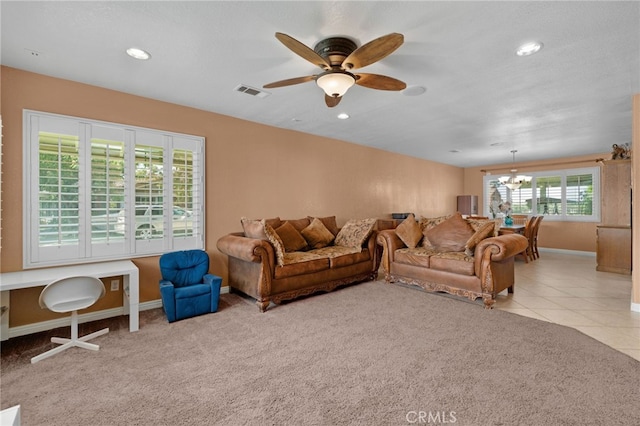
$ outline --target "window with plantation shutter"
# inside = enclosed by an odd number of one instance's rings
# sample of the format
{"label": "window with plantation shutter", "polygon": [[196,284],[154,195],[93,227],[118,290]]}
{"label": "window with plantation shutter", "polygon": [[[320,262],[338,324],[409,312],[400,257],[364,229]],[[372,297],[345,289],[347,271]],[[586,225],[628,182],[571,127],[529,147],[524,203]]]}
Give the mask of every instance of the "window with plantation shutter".
{"label": "window with plantation shutter", "polygon": [[484,176],[484,213],[490,217],[500,216],[501,212],[500,205],[509,201],[512,214],[544,215],[546,220],[557,221],[581,221],[600,222],[600,209],[599,198],[600,184],[599,180],[600,172],[598,166],[578,169],[557,170],[546,172],[527,172],[532,178],[531,182],[526,182],[517,190],[511,190],[499,182],[498,176],[488,175]]}
{"label": "window with plantation shutter", "polygon": [[24,114],[24,208],[26,215],[24,223],[24,267],[32,267],[117,259],[156,254],[179,249],[204,248],[204,138],[26,110]]}

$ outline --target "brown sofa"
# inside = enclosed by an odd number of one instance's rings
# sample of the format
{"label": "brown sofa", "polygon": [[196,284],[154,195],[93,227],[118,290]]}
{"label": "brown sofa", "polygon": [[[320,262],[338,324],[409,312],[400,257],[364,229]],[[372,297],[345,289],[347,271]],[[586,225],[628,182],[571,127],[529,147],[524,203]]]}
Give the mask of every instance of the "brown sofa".
{"label": "brown sofa", "polygon": [[417,223],[412,214],[394,230],[383,230],[378,233],[377,242],[383,247],[382,260],[386,283],[396,282],[419,286],[428,291],[440,291],[468,298],[474,300],[481,297],[486,308],[491,308],[495,301],[496,295],[505,289],[512,293],[514,284],[514,256],[524,250],[528,244],[527,239],[519,234],[498,235],[499,227],[496,222],[488,220],[465,219],[458,214],[431,219],[422,219]]}
{"label": "brown sofa", "polygon": [[243,232],[235,232],[222,237],[217,242],[218,249],[228,256],[229,263],[228,280],[231,290],[241,292],[252,297],[262,312],[266,311],[272,301],[276,303],[321,291],[329,291],[343,285],[376,279],[380,260],[380,253],[376,241],[375,220],[349,221],[341,230],[336,226],[335,216],[319,218],[308,217],[294,220],[282,220],[278,218],[256,221],[242,218]]}

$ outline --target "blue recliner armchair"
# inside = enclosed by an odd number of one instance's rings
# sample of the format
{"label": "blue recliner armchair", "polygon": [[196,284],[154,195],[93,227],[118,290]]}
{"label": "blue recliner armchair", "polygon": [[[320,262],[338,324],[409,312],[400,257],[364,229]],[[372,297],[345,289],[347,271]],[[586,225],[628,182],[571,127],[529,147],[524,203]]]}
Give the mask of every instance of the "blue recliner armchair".
{"label": "blue recliner armchair", "polygon": [[159,261],[162,278],[159,284],[164,311],[170,323],[179,320],[208,313],[217,312],[222,278],[208,273],[209,265],[209,256],[204,250],[186,250],[163,254]]}

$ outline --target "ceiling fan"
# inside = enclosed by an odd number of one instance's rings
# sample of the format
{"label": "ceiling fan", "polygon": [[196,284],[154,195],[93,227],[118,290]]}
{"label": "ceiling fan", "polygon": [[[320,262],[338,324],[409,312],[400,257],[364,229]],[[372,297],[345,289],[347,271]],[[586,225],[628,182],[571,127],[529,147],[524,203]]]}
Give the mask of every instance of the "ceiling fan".
{"label": "ceiling fan", "polygon": [[351,73],[355,69],[365,67],[386,57],[403,44],[404,38],[402,34],[394,33],[383,36],[363,45],[358,48],[355,42],[345,37],[331,37],[320,41],[312,49],[290,36],[282,33],[276,32],[275,37],[288,48],[299,56],[324,70],[320,74],[282,80],[264,85],[263,88],[276,88],[313,81],[325,91],[325,102],[328,107],[335,107],[349,88],[355,84],[372,89],[395,91],[406,89],[406,84],[394,78],[378,74],[362,73]]}

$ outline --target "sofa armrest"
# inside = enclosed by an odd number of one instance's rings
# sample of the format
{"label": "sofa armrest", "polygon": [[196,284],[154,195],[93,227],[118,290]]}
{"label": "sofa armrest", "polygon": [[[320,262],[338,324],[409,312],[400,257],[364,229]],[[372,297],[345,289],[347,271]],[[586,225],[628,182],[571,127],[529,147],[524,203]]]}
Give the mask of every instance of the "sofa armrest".
{"label": "sofa armrest", "polygon": [[518,234],[507,234],[488,238],[483,240],[476,246],[475,253],[476,262],[483,257],[485,251],[490,250],[491,255],[490,257],[492,261],[496,261],[503,260],[516,255],[524,250],[528,245],[528,241],[526,237]]}
{"label": "sofa armrest", "polygon": [[483,291],[488,292],[493,292],[493,279],[491,269],[491,262],[496,261],[502,261],[508,259],[525,250],[528,245],[528,239],[522,235],[516,234],[507,234],[488,238],[483,240],[476,246],[475,253],[475,271],[477,276],[481,279]]}
{"label": "sofa armrest", "polygon": [[377,239],[377,243],[382,247],[382,265],[384,269],[387,273],[391,271],[389,267],[394,260],[394,255],[396,250],[402,248],[406,247],[402,241],[397,235],[394,229],[388,229],[386,230],[378,231]]}
{"label": "sofa armrest", "polygon": [[233,233],[222,237],[217,242],[217,247],[219,251],[229,256],[234,257],[249,262],[260,263],[264,261],[271,266],[272,270],[275,262],[275,253],[272,245],[266,240],[247,238],[241,233]]}

